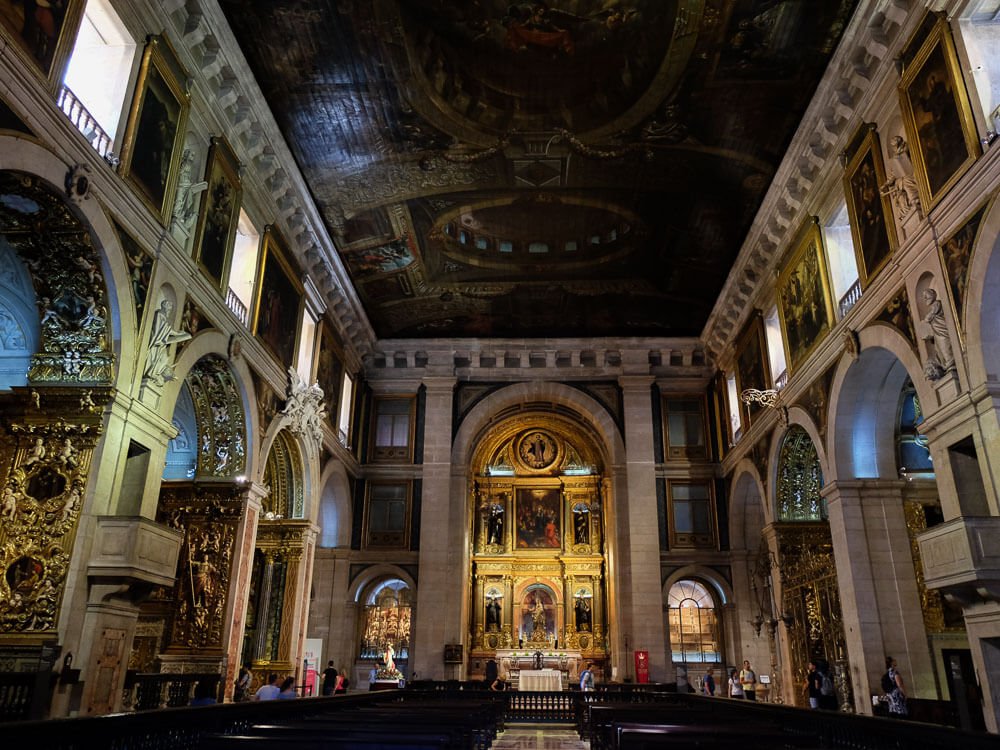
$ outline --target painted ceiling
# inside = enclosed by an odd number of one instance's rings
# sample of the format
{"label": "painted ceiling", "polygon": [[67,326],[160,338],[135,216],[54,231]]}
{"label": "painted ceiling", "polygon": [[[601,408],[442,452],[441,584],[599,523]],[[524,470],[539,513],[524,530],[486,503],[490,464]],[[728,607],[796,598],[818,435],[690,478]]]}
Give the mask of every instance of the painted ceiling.
{"label": "painted ceiling", "polygon": [[527,3],[491,0],[219,0],[277,120],[380,337],[688,336],[700,333],[785,150],[857,0],[561,0]]}

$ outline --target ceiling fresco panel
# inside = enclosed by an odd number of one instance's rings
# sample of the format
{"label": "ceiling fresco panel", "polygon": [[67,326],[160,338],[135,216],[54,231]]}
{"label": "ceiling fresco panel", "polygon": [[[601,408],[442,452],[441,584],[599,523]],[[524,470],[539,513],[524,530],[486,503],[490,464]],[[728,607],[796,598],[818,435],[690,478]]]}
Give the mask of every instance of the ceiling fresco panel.
{"label": "ceiling fresco panel", "polygon": [[857,0],[556,0],[526,3],[495,0],[219,0],[306,180],[379,337],[423,336],[697,335],[703,326],[801,117]]}

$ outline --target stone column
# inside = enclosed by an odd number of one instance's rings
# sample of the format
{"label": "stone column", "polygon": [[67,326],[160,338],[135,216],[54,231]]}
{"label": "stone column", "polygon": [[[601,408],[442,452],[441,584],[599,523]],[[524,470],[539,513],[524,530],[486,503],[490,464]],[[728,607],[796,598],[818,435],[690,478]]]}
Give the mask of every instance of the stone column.
{"label": "stone column", "polygon": [[458,642],[464,637],[463,607],[468,595],[466,587],[467,571],[464,564],[467,552],[467,520],[465,512],[466,482],[465,475],[453,477],[451,460],[452,402],[456,379],[452,377],[426,377],[423,381],[426,391],[426,419],[424,427],[424,452],[420,542],[419,579],[416,608],[422,615],[414,626],[411,671],[416,671],[424,679],[442,679],[446,677],[443,659],[443,645]]}
{"label": "stone column", "polygon": [[857,712],[870,714],[872,710],[870,695],[880,692],[879,677],[885,669],[885,655],[896,658],[907,683],[908,695],[915,697],[934,697],[938,695],[916,579],[902,496],[903,482],[895,480],[834,481],[822,490],[827,502],[844,626]]}
{"label": "stone column", "polygon": [[628,450],[625,468],[625,492],[618,490],[616,507],[618,523],[616,544],[621,551],[622,568],[617,571],[618,592],[622,597],[622,625],[630,635],[631,648],[649,651],[650,681],[673,681],[673,669],[666,657],[666,644],[663,623],[663,605],[661,593],[659,555],[649,551],[659,549],[659,526],[655,480],[654,431],[651,387],[655,378],[644,375],[627,375],[619,378],[623,393],[625,440]]}

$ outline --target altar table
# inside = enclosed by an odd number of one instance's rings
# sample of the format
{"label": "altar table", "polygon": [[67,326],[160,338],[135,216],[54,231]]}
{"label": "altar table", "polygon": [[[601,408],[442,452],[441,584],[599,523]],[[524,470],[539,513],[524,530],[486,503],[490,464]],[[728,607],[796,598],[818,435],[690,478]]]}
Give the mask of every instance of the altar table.
{"label": "altar table", "polygon": [[561,671],[554,669],[531,670],[521,669],[519,673],[518,684],[518,690],[523,691],[562,691],[561,676]]}

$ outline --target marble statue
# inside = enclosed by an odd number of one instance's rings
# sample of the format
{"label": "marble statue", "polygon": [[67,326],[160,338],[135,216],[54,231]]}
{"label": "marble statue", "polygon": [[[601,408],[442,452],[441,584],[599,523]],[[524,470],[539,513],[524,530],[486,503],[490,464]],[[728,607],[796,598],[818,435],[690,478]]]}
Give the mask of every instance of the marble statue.
{"label": "marble statue", "polygon": [[172,301],[163,298],[159,308],[154,315],[149,344],[149,352],[142,380],[161,386],[166,382],[175,379],[170,346],[178,342],[190,340],[191,334],[187,332],[173,329],[171,322],[174,307]]}

